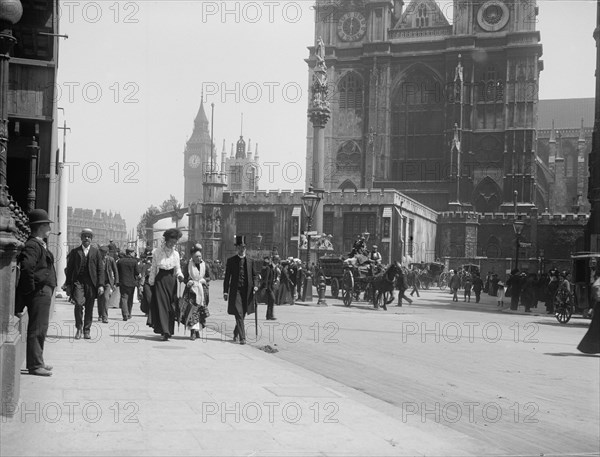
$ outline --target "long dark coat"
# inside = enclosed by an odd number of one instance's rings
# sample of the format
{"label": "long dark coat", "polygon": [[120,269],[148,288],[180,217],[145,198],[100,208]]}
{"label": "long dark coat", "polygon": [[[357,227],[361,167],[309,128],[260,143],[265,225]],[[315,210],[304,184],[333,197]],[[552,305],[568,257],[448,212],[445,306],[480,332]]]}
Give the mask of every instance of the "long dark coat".
{"label": "long dark coat", "polygon": [[[226,263],[225,277],[223,284],[224,294],[228,293],[228,315],[236,315],[236,297],[238,286],[240,263],[241,258],[237,255],[229,258]],[[254,294],[254,287],[260,287],[260,276],[258,263],[246,256],[246,277],[248,278],[247,299],[247,310],[238,309],[239,315],[252,314],[254,310],[253,298]]]}
{"label": "long dark coat", "polygon": [[51,252],[43,247],[42,243],[34,237],[30,237],[26,242],[19,256],[18,260],[20,267],[20,275],[17,288],[15,312],[19,313],[23,311],[24,307],[29,305],[36,292],[40,291],[45,286],[56,287],[57,283],[57,278],[54,263],[54,258]]}

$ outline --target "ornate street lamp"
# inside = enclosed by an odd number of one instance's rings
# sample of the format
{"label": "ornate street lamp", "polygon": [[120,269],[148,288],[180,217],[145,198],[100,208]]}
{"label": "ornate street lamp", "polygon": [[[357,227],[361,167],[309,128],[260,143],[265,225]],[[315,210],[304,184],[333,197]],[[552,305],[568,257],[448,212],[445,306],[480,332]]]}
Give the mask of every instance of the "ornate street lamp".
{"label": "ornate street lamp", "polygon": [[518,269],[519,258],[520,242],[520,238],[525,224],[524,221],[520,220],[515,220],[513,223],[513,227],[515,234],[516,237],[515,242],[515,269]]}
{"label": "ornate street lamp", "polygon": [[306,281],[304,290],[305,300],[311,302],[312,302],[312,280],[310,270],[310,256],[311,236],[310,234],[312,221],[321,199],[313,190],[312,186],[310,186],[307,193],[304,194],[302,198],[303,206],[307,219],[307,243],[306,266]]}

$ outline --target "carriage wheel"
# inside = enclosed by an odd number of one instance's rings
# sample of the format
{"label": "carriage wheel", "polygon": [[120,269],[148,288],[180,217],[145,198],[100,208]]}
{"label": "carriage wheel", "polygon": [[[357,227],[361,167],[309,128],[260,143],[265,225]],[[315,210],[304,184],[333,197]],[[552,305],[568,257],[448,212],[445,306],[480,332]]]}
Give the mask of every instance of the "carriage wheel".
{"label": "carriage wheel", "polygon": [[439,286],[440,290],[444,290],[447,286],[448,285],[447,282],[445,275],[442,279],[442,276],[439,280]]}
{"label": "carriage wheel", "polygon": [[331,293],[333,298],[337,299],[339,295],[340,284],[337,278],[332,278],[331,283]]}
{"label": "carriage wheel", "polygon": [[354,291],[354,282],[352,274],[350,271],[346,270],[343,277],[342,283],[343,287],[342,292],[342,299],[345,306],[349,307],[352,303]]}
{"label": "carriage wheel", "polygon": [[572,315],[572,308],[570,304],[564,303],[566,304],[562,304],[558,307],[555,315],[559,323],[565,324],[568,323]]}

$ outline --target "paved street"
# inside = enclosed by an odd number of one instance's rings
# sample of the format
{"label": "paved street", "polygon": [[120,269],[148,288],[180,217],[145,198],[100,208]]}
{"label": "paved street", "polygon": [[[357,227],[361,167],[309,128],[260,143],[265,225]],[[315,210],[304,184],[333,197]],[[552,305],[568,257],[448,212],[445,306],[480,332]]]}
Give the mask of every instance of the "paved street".
{"label": "paved street", "polygon": [[[181,329],[171,341],[163,342],[149,330],[136,303],[133,321],[122,322],[119,309],[109,310],[109,324],[93,324],[92,339],[75,341],[71,305],[58,299],[45,350],[47,363],[55,365],[52,378],[21,375],[21,399],[13,419],[3,419],[0,425],[0,455],[345,455],[467,455],[598,455],[598,407],[599,357],[581,356],[574,350],[589,322],[575,319],[564,327],[545,315],[508,314],[497,311],[494,304],[452,304],[447,293],[427,292],[412,305],[379,312],[360,302],[348,308],[330,298],[328,307],[277,306],[277,322],[264,321],[265,305],[259,311],[261,338],[252,340],[254,320],[248,319],[250,345],[231,344],[233,318],[225,313],[220,280],[211,282],[211,328],[204,330],[202,339],[193,343]],[[258,348],[279,350],[270,354]]]}
{"label": "paved street", "polygon": [[459,302],[452,305],[450,294],[438,290],[424,291],[412,306],[391,307],[386,311],[372,309],[361,301],[347,308],[338,300],[328,299],[330,307],[276,306],[277,323],[264,322],[264,310],[259,312],[261,337],[257,344],[275,345],[279,351],[276,356],[339,382],[378,400],[378,410],[428,433],[439,433],[437,425],[459,432],[506,455],[535,454],[597,453],[599,446],[599,394],[600,358],[582,355],[575,349],[589,325],[589,320],[574,318],[566,325],[560,324],[542,308],[530,315],[498,311],[494,298],[482,294],[481,304]]}

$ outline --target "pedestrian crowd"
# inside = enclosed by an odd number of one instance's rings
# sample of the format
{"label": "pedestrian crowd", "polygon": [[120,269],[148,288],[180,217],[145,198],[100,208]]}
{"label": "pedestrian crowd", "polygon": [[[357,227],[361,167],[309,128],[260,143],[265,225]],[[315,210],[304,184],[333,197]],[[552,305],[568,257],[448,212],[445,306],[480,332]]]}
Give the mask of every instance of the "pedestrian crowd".
{"label": "pedestrian crowd", "polygon": [[[227,304],[227,312],[235,318],[234,340],[246,344],[244,318],[255,312],[256,302],[267,304],[266,320],[275,320],[274,305],[293,304],[302,296],[306,271],[315,276],[315,264],[308,266],[295,258],[280,259],[278,255],[264,257],[262,263],[247,257],[245,236],[236,236],[235,245],[237,254],[227,259],[224,271],[218,261],[209,263],[203,260],[202,247],[199,243],[192,247],[189,259],[182,258],[176,246],[183,233],[176,228],[164,232],[162,245],[154,249],[147,248],[138,260],[133,249],[126,249],[122,255],[113,243],[98,247],[92,245],[93,233],[92,229],[83,229],[80,235],[81,243],[67,255],[66,279],[63,287],[72,303],[76,328],[75,339],[90,339],[94,304],[98,300],[98,321],[108,323],[108,304],[112,294],[118,287],[120,294],[120,311],[124,321],[131,319],[134,294],[137,287],[141,310],[146,314],[148,326],[166,342],[173,336],[175,321],[186,326],[192,340],[197,339],[209,316],[209,285],[211,278],[223,276],[223,297]],[[15,313],[20,316],[27,307],[28,316],[26,366],[30,375],[51,376],[53,367],[45,362],[43,355],[44,345],[49,324],[51,304],[57,284],[54,258],[47,245],[51,222],[46,211],[37,208],[29,213],[30,236],[19,255],[15,307]],[[512,311],[522,304],[528,313],[540,301],[545,303],[548,314],[553,313],[556,300],[572,300],[570,274],[553,268],[543,275],[530,274],[514,269],[504,283],[494,272],[488,272],[484,282],[478,272],[453,271],[449,283],[454,301],[458,301],[458,289],[463,288],[464,302],[470,302],[473,291],[476,303],[480,301],[481,291],[497,297],[499,307],[503,305],[505,297],[509,297]],[[600,353],[600,272],[595,270],[592,284],[594,311],[590,328],[578,348],[582,353]],[[406,294],[410,289],[410,296],[420,295],[421,278],[429,275],[413,263],[409,268],[399,265],[395,286],[399,291],[398,307],[405,300],[413,302]],[[371,270],[382,270],[381,257],[376,246],[367,252],[362,238],[353,247],[354,255],[368,255]]]}
{"label": "pedestrian crowd", "polygon": [[489,271],[483,280],[478,272],[470,272],[458,269],[450,271],[451,276],[449,282],[450,289],[453,296],[453,301],[459,301],[458,296],[459,289],[463,289],[465,302],[471,302],[471,291],[475,296],[475,302],[479,304],[482,292],[497,298],[497,307],[504,307],[506,298],[510,300],[510,310],[518,310],[518,306],[523,306],[526,312],[531,312],[531,308],[538,308],[538,302],[543,302],[546,308],[546,314],[553,314],[556,301],[566,301],[573,300],[571,274],[567,271],[560,271],[553,267],[546,273],[541,274],[522,272],[517,269],[513,269],[504,280],[500,279],[499,274]]}

